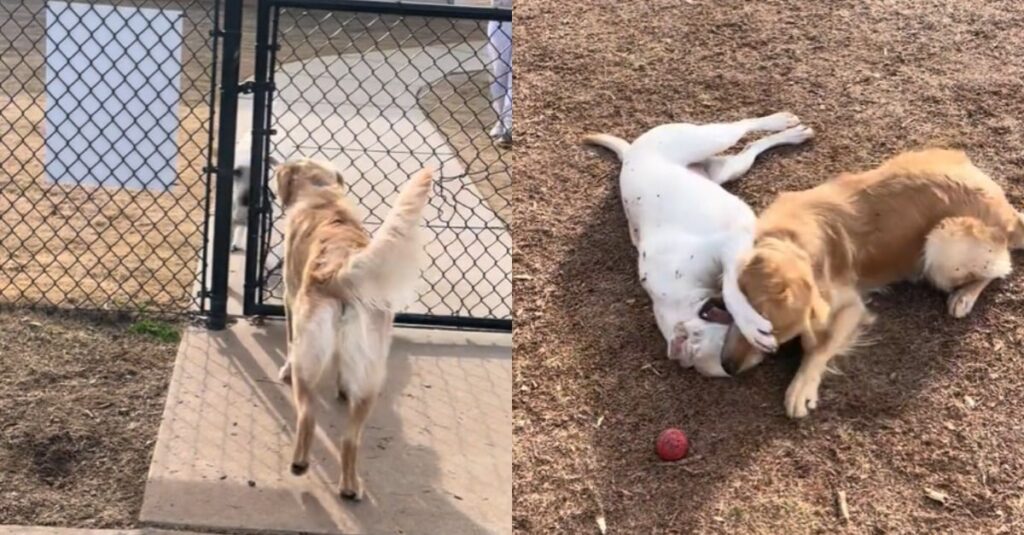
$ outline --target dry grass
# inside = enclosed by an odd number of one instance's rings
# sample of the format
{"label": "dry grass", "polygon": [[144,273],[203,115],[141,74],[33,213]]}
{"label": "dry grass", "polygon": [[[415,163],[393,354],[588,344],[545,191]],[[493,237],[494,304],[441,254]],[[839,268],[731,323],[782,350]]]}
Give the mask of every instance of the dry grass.
{"label": "dry grass", "polygon": [[177,344],[148,334],[131,334],[143,330],[125,322],[88,318],[70,313],[45,314],[0,308],[0,363],[0,524],[94,527],[129,527],[136,526],[152,450],[158,429]]}
{"label": "dry grass", "polygon": [[[794,356],[776,358],[738,380],[710,380],[668,362],[645,295],[636,280],[635,263],[615,185],[618,166],[610,157],[579,147],[580,136],[595,130],[631,137],[664,122],[734,119],[788,109],[800,114],[819,134],[813,143],[768,154],[734,190],[760,210],[780,191],[809,187],[841,171],[865,169],[900,150],[927,145],[962,147],[1003,185],[1014,205],[1024,206],[1021,167],[1024,162],[1024,57],[1021,53],[1024,7],[1009,1],[836,2],[650,1],[641,2],[520,0],[515,7],[517,139],[513,196],[516,296],[514,431],[514,525],[517,533],[598,532],[597,516],[606,518],[609,533],[821,533],[1020,532],[1024,527],[1024,431],[1019,416],[1024,405],[1024,280],[1017,274],[988,290],[970,318],[959,322],[946,317],[943,297],[931,289],[903,285],[875,299],[877,344],[843,363],[845,375],[826,378],[821,406],[806,422],[785,419],[781,398],[796,363]],[[697,460],[684,465],[660,465],[653,454],[653,438],[668,425],[687,429]],[[851,520],[843,521],[836,498],[844,491]],[[944,504],[928,497],[926,488],[949,495]]]}
{"label": "dry grass", "polygon": [[127,303],[165,310],[184,310],[190,308],[202,243],[202,226],[204,219],[205,177],[197,167],[202,167],[202,147],[191,140],[204,139],[208,108],[191,108],[181,122],[177,183],[167,192],[159,193],[119,188],[55,184],[46,177],[43,165],[45,151],[41,129],[44,105],[41,99],[19,94],[14,106],[4,107],[2,116],[13,127],[0,139],[0,143],[13,148],[4,161],[0,216],[3,232],[0,248],[12,254],[3,260],[0,275],[0,294],[5,302],[69,304],[95,308],[116,308]]}

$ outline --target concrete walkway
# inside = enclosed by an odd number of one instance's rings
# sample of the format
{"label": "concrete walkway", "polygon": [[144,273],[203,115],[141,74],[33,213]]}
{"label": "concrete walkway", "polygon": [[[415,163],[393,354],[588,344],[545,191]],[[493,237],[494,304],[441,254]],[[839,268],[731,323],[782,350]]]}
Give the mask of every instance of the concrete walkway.
{"label": "concrete walkway", "polygon": [[[309,474],[299,478],[289,473],[295,418],[289,387],[277,381],[277,371],[285,358],[284,321],[268,321],[259,326],[242,319],[220,332],[187,329],[178,352],[147,482],[140,519],[149,526],[181,529],[330,534],[444,534],[511,533],[512,493],[511,334],[398,329],[389,360],[388,382],[365,427],[359,462],[367,496],[361,504],[344,501],[337,496],[338,450],[345,410],[329,392],[324,394],[318,410],[318,429]],[[229,277],[230,288],[241,288],[244,262],[237,253]],[[228,310],[234,313],[241,310],[240,293],[232,292]]]}
{"label": "concrete walkway", "polygon": [[388,383],[366,427],[359,462],[368,498],[354,505],[337,497],[338,446],[344,414],[341,405],[327,393],[319,410],[317,441],[313,454],[313,469],[304,477],[291,476],[289,468],[295,417],[288,388],[276,380],[276,371],[285,358],[283,322],[255,326],[243,321],[222,332],[188,330],[181,345],[145,491],[141,520],[148,525],[191,529],[212,528],[311,533],[413,533],[462,534],[511,532],[511,335],[399,330],[390,359]]}

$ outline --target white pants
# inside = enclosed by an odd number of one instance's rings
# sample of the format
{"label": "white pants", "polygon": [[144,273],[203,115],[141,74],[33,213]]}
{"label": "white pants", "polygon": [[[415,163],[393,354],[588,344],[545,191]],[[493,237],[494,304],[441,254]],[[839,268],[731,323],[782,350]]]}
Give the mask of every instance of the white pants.
{"label": "white pants", "polygon": [[499,118],[490,133],[494,137],[509,135],[512,129],[512,26],[511,22],[490,21],[488,26],[489,50],[491,57],[490,69],[496,80],[491,84],[492,104]]}

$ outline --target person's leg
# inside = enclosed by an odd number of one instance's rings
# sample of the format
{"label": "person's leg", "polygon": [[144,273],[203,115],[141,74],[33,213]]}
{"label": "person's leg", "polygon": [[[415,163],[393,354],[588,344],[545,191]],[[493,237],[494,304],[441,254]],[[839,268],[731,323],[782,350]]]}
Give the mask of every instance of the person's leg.
{"label": "person's leg", "polygon": [[491,137],[504,137],[510,135],[512,124],[512,73],[511,66],[512,56],[511,23],[505,22],[491,21],[488,26],[489,48],[491,59],[491,71],[494,76],[494,80],[491,85],[492,103],[498,118],[490,132]]}

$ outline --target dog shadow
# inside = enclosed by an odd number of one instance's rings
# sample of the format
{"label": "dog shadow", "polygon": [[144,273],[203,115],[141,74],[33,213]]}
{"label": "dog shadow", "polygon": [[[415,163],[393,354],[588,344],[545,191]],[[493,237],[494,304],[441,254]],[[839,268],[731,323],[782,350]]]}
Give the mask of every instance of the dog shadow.
{"label": "dog shadow", "polygon": [[[601,377],[600,383],[577,388],[573,403],[597,423],[592,435],[593,461],[585,474],[599,494],[597,506],[608,519],[630,516],[630,511],[673,511],[663,522],[671,530],[695,531],[720,530],[744,503],[731,501],[741,487],[755,487],[758,477],[801,478],[812,476],[813,458],[836,453],[807,450],[813,437],[832,436],[838,442],[851,435],[872,436],[899,427],[905,409],[919,400],[920,391],[938,374],[948,374],[973,321],[948,318],[943,294],[922,286],[901,285],[873,298],[869,306],[879,317],[867,336],[876,342],[837,362],[841,375],[828,375],[822,384],[819,406],[804,422],[787,419],[783,406],[784,392],[799,363],[799,343],[787,343],[779,354],[737,379],[709,379],[666,359],[665,343],[655,324],[649,299],[637,282],[635,249],[631,246],[616,184],[607,184],[598,207],[583,217],[588,222],[558,268],[553,301],[556,316],[574,327],[561,329],[582,377]],[[670,426],[685,429],[691,444],[689,459],[680,463],[660,463],[654,452],[656,435]],[[987,299],[984,294],[973,314],[985,311]],[[780,496],[782,514],[788,506]]]}

